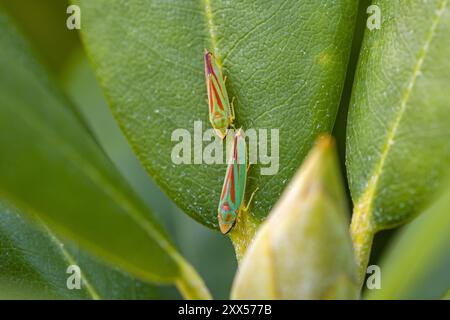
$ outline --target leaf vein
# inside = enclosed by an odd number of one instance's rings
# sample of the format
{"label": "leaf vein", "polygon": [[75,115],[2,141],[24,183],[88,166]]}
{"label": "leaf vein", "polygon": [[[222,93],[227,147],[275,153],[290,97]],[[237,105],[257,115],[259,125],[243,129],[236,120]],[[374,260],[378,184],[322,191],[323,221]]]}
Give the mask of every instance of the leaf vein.
{"label": "leaf vein", "polygon": [[244,35],[237,39],[224,56],[222,62],[224,63],[225,61],[236,48],[240,43],[246,39],[260,27],[273,19],[276,15],[276,14],[280,12],[288,2],[288,0],[285,0],[268,18],[261,21],[255,25],[247,32]]}

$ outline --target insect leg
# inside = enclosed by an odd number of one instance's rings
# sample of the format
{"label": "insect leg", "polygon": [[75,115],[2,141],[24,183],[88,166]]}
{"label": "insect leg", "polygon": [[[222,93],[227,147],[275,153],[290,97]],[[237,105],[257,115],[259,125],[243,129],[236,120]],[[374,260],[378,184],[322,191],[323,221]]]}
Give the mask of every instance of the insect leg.
{"label": "insect leg", "polygon": [[244,210],[247,211],[248,211],[249,208],[255,194],[259,189],[259,187],[257,187],[253,192],[251,195],[251,196],[247,204],[247,205]]}
{"label": "insect leg", "polygon": [[234,95],[230,104],[230,123],[234,122],[235,118],[234,105],[235,98]]}

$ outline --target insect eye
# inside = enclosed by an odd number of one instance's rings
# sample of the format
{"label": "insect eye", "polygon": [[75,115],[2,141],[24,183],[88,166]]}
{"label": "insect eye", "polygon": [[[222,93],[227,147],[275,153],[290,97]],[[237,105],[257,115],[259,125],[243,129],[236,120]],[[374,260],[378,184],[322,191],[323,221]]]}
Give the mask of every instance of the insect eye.
{"label": "insect eye", "polygon": [[230,222],[232,219],[232,214],[228,212],[225,214],[225,219],[224,219],[226,222]]}

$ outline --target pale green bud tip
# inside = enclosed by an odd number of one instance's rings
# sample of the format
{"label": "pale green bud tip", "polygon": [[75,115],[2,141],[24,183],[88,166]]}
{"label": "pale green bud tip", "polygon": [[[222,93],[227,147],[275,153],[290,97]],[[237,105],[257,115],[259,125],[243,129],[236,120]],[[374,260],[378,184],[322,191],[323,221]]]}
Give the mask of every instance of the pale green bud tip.
{"label": "pale green bud tip", "polygon": [[329,136],[320,138],[270,214],[267,219],[261,226],[243,259],[233,285],[232,298],[239,299],[351,299],[357,297],[356,270],[348,223],[348,214],[333,140]]}

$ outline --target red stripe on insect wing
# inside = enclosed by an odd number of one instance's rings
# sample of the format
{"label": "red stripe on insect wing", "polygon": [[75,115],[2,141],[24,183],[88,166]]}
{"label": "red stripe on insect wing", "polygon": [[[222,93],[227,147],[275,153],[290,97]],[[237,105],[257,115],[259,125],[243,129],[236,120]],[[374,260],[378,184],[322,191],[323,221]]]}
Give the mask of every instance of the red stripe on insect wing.
{"label": "red stripe on insect wing", "polygon": [[212,65],[212,53],[211,53],[207,51],[205,54],[205,71],[207,74],[208,75],[213,75],[218,85],[220,91],[223,93],[223,90],[218,79],[218,78]]}
{"label": "red stripe on insect wing", "polygon": [[222,93],[222,97],[223,95],[223,90],[219,81],[218,82],[218,77],[216,75],[214,71],[213,70],[212,74],[214,77],[221,93]]}
{"label": "red stripe on insect wing", "polygon": [[[229,188],[230,175],[230,171],[231,171],[230,169],[228,172],[227,170],[227,175],[226,175],[223,187],[222,192],[220,199],[221,202],[224,198]],[[231,169],[233,168],[229,168]]]}
{"label": "red stripe on insect wing", "polygon": [[230,178],[231,176],[230,193],[231,201],[234,205],[236,203],[235,200],[235,190],[234,173],[234,163],[230,168]]}
{"label": "red stripe on insect wing", "polygon": [[207,74],[208,75],[212,74],[212,70],[211,57],[212,54],[210,52],[206,52],[204,57],[205,63],[205,71]]}
{"label": "red stripe on insect wing", "polygon": [[210,113],[213,113],[213,98],[211,93],[212,91],[212,87],[213,85],[211,79],[209,79],[209,101]]}
{"label": "red stripe on insect wing", "polygon": [[212,88],[218,104],[220,109],[223,110],[224,110],[224,109],[221,99],[220,99],[217,91],[214,85],[212,85]]}
{"label": "red stripe on insect wing", "polygon": [[220,91],[222,92],[222,90],[219,80],[218,82],[218,78],[213,67],[212,68],[212,63],[210,58],[209,63],[209,71],[214,77],[218,85]]}

